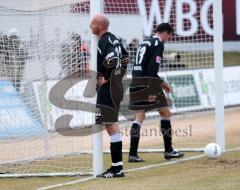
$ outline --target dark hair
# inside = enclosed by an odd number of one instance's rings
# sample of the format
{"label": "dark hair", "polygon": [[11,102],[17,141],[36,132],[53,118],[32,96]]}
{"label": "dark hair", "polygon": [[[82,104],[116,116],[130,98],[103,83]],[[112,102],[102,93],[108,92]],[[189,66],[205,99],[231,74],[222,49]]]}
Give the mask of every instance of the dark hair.
{"label": "dark hair", "polygon": [[161,33],[166,32],[169,34],[173,34],[173,30],[172,26],[168,23],[162,23],[158,25],[156,31],[157,32]]}

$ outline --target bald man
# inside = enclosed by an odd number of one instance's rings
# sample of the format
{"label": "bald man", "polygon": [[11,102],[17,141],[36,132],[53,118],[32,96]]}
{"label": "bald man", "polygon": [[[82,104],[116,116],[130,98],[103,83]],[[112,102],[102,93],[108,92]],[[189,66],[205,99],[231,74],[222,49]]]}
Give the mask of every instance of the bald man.
{"label": "bald man", "polygon": [[93,17],[90,26],[92,33],[99,37],[97,59],[97,70],[98,74],[97,79],[97,95],[96,118],[96,124],[104,125],[110,137],[110,149],[111,153],[112,165],[108,170],[103,173],[98,175],[97,177],[109,178],[118,177],[124,177],[123,169],[122,154],[122,141],[120,132],[119,127],[116,123],[118,122],[118,116],[120,104],[123,98],[123,88],[122,79],[125,73],[127,66],[128,60],[128,54],[119,41],[112,33],[108,32],[109,20],[104,14],[98,14]]}

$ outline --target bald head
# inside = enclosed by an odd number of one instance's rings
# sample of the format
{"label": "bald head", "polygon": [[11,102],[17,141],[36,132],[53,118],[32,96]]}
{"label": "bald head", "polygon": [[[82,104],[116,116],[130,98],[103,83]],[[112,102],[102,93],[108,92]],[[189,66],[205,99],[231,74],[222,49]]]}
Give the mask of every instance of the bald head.
{"label": "bald head", "polygon": [[100,36],[100,34],[106,32],[108,30],[109,24],[110,23],[109,20],[106,15],[102,14],[98,14],[94,15],[91,22],[90,27],[92,29],[92,33],[98,36]]}
{"label": "bald head", "polygon": [[105,28],[106,30],[109,26],[109,20],[106,15],[102,14],[98,14],[94,15],[94,16],[92,20],[93,21],[97,22],[95,23],[98,24],[100,26]]}

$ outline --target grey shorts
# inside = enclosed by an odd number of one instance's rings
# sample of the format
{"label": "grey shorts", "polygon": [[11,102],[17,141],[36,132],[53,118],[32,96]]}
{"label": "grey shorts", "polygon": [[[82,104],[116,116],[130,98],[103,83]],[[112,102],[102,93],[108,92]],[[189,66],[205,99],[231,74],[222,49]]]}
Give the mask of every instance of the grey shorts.
{"label": "grey shorts", "polygon": [[148,111],[164,109],[164,108],[169,107],[169,104],[167,99],[161,87],[157,88],[155,93],[157,96],[156,100],[155,102],[151,102],[147,101],[148,96],[143,97],[139,98],[139,94],[136,92],[138,92],[144,89],[146,87],[136,87],[134,88],[130,88],[130,94],[129,109],[135,111]]}

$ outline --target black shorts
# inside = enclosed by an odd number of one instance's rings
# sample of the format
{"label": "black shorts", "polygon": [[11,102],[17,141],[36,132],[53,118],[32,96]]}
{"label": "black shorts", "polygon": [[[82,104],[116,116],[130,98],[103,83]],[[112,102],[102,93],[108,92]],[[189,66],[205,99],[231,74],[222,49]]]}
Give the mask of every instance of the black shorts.
{"label": "black shorts", "polygon": [[109,124],[113,123],[118,122],[118,118],[120,105],[121,101],[114,101],[111,95],[112,94],[97,94],[97,101],[95,118],[96,124]]}
{"label": "black shorts", "polygon": [[146,93],[141,93],[144,95],[142,96],[138,93],[146,88],[144,87],[133,87],[135,88],[130,88],[130,94],[129,109],[135,111],[147,111],[158,110],[163,109],[169,107],[169,104],[167,99],[161,87],[157,88],[154,94],[158,95],[155,102],[150,102],[146,99],[148,99],[148,94]]}

